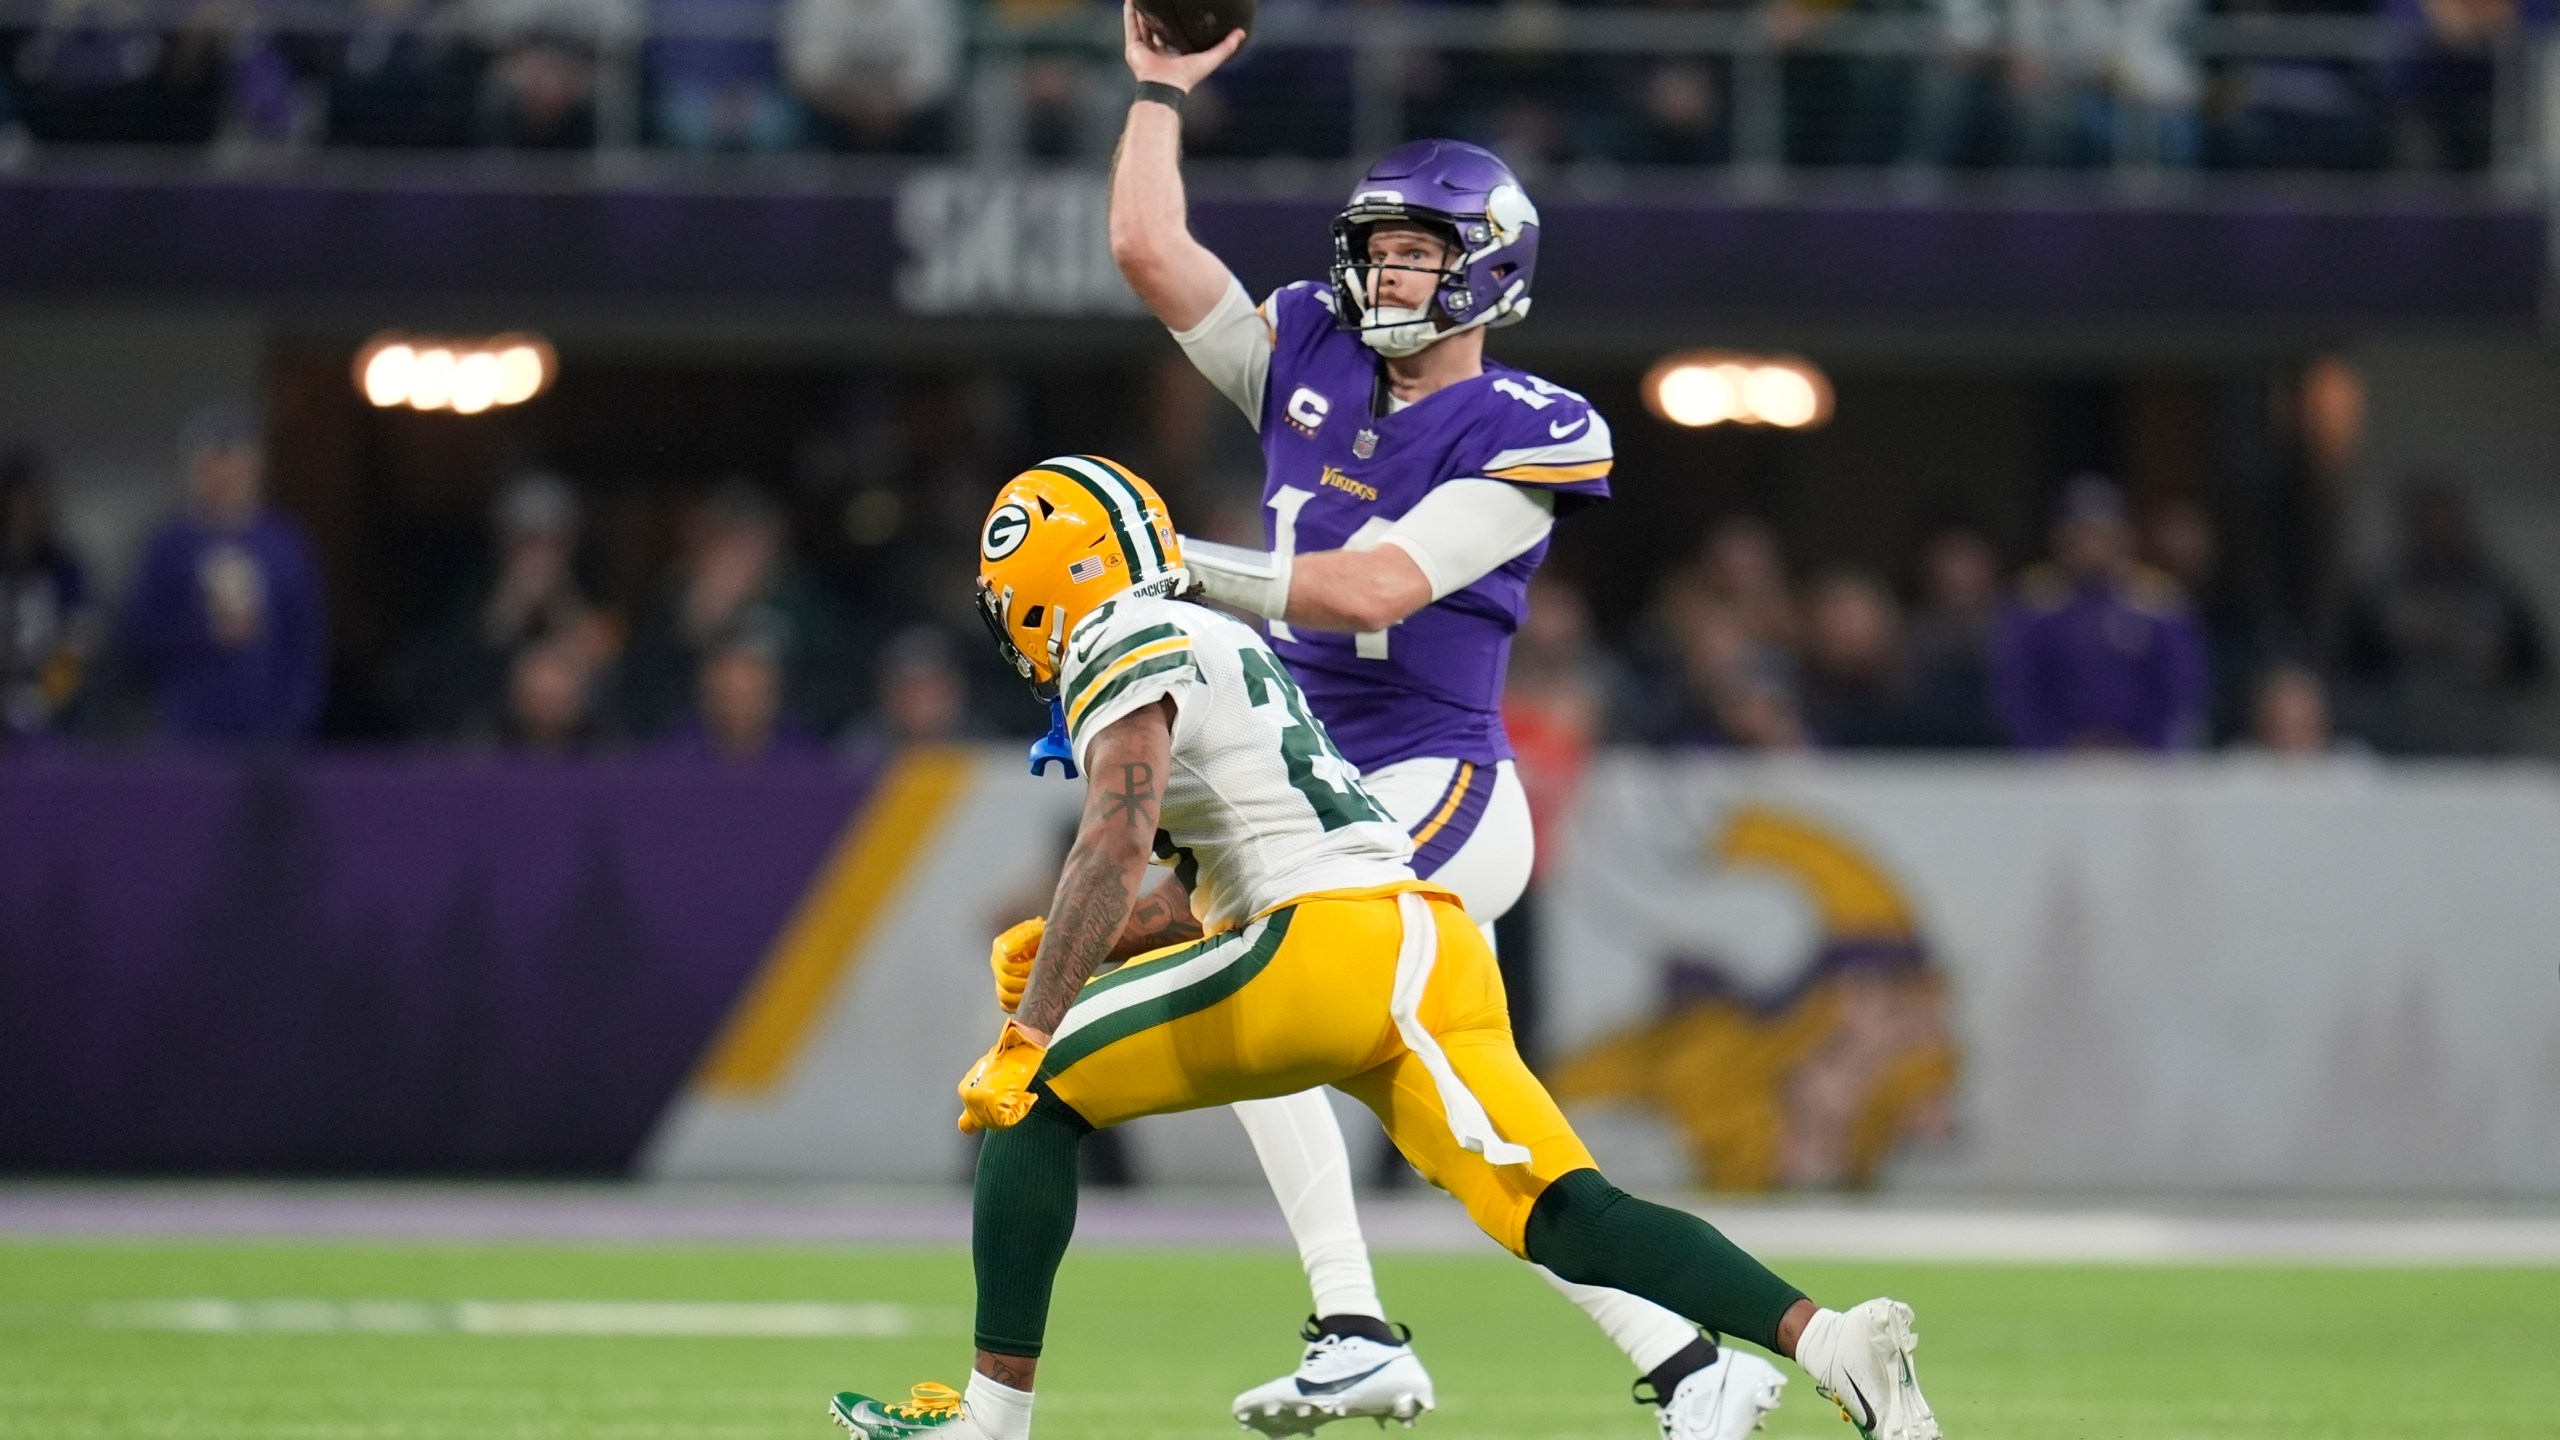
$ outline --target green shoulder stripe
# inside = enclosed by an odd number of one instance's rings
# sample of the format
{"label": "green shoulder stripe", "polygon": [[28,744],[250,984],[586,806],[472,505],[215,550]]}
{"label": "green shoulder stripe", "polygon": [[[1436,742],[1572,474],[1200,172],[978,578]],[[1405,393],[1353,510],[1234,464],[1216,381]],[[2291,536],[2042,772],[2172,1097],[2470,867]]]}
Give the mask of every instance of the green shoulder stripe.
{"label": "green shoulder stripe", "polygon": [[1068,707],[1071,731],[1082,733],[1083,718],[1106,706],[1139,682],[1152,676],[1184,668],[1191,669],[1197,679],[1200,673],[1188,649],[1171,652],[1142,661],[1125,669],[1107,685],[1091,695],[1088,701],[1080,701]]}
{"label": "green shoulder stripe", "polygon": [[1091,660],[1076,662],[1076,674],[1063,695],[1064,704],[1072,708],[1083,691],[1120,659],[1146,645],[1185,634],[1178,624],[1166,622],[1144,628],[1114,642]]}
{"label": "green shoulder stripe", "polygon": [[[1238,992],[1265,969],[1284,942],[1295,907],[1275,911],[1265,922],[1262,935],[1232,960],[1179,989],[1126,1006],[1064,1037],[1047,1052],[1039,1073],[1041,1079],[1053,1078],[1108,1046],[1218,1004]],[[1163,973],[1157,963],[1142,967],[1140,973]],[[1089,987],[1078,1003],[1083,1004],[1093,993]]]}

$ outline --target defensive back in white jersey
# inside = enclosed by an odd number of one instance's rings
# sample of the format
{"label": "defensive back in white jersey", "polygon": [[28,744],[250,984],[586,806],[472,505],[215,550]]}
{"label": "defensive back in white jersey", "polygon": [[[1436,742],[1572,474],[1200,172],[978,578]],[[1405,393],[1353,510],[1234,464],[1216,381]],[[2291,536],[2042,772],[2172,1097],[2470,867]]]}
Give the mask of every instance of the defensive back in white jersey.
{"label": "defensive back in white jersey", "polygon": [[1178,710],[1155,850],[1192,892],[1192,911],[1213,934],[1304,895],[1411,881],[1411,843],[1312,716],[1297,685],[1258,634],[1235,619],[1189,602],[1132,595],[1099,605],[1066,639],[1061,693],[1076,761],[1091,784],[1116,788],[1133,777],[1094,774],[1088,757],[1093,738],[1114,722],[1159,699],[1171,699]]}

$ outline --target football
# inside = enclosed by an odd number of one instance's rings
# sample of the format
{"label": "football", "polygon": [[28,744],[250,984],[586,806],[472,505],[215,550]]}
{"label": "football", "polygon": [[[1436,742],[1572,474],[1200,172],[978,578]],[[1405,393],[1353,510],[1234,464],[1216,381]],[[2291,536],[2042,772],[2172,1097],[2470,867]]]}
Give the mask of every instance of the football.
{"label": "football", "polygon": [[1230,32],[1240,29],[1250,32],[1256,15],[1256,0],[1136,0],[1137,9],[1156,34],[1179,52],[1189,54],[1212,48]]}

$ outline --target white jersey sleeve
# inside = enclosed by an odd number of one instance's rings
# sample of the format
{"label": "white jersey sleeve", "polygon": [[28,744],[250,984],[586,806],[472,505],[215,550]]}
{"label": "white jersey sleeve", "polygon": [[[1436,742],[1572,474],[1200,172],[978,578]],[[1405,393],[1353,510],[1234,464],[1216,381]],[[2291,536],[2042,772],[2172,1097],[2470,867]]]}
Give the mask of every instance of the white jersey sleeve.
{"label": "white jersey sleeve", "polygon": [[1553,498],[1548,494],[1500,481],[1464,478],[1437,484],[1392,525],[1379,542],[1405,550],[1429,583],[1434,602],[1465,588],[1545,539],[1553,528]]}
{"label": "white jersey sleeve", "polygon": [[1101,604],[1080,622],[1066,643],[1060,693],[1075,762],[1080,770],[1089,769],[1088,752],[1095,736],[1119,720],[1160,699],[1173,699],[1179,717],[1190,692],[1202,679],[1191,636],[1176,605],[1165,600],[1127,597]]}
{"label": "white jersey sleeve", "polygon": [[1175,332],[1173,337],[1203,376],[1243,412],[1250,424],[1259,427],[1277,334],[1268,302],[1258,310],[1241,283],[1231,275],[1228,290],[1208,315],[1189,329]]}
{"label": "white jersey sleeve", "polygon": [[1411,842],[1331,741],[1286,670],[1256,633],[1232,618],[1188,602],[1124,596],[1096,610],[1069,636],[1062,693],[1078,764],[1086,767],[1093,735],[1142,706],[1167,697],[1177,705],[1170,770],[1164,782],[1156,852],[1191,890],[1193,910],[1211,931],[1232,927],[1276,906],[1318,893],[1411,882]]}

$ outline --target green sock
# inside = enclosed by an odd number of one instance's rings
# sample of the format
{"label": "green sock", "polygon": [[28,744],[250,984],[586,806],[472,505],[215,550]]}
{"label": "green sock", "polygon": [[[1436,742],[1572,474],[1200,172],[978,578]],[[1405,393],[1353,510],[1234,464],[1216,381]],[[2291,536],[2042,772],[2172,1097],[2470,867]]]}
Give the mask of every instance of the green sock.
{"label": "green sock", "polygon": [[1041,1354],[1054,1278],[1073,1234],[1077,1205],[1078,1154],[1082,1139],[1093,1128],[1043,1087],[1031,1113],[1012,1127],[988,1132],[979,1156],[974,1185],[973,1251],[977,1289],[976,1344],[981,1349],[1005,1355],[1036,1357]]}
{"label": "green sock", "polygon": [[1527,1257],[1571,1282],[1616,1288],[1656,1302],[1709,1330],[1742,1338],[1775,1351],[1779,1321],[1803,1294],[1748,1255],[1706,1222],[1683,1212],[1633,1197],[1611,1185],[1597,1170],[1583,1168],[1559,1177],[1536,1201],[1525,1231]]}

